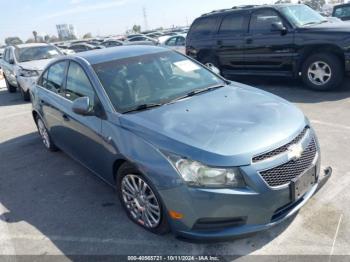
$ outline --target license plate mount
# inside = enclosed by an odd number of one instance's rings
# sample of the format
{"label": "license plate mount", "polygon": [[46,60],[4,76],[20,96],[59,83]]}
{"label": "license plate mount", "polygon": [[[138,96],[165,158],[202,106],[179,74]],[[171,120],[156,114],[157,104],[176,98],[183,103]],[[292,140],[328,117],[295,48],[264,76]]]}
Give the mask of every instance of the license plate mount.
{"label": "license plate mount", "polygon": [[292,180],[290,185],[291,197],[292,201],[296,201],[301,198],[304,194],[310,190],[312,186],[314,186],[317,180],[316,177],[316,167],[312,167],[297,177]]}

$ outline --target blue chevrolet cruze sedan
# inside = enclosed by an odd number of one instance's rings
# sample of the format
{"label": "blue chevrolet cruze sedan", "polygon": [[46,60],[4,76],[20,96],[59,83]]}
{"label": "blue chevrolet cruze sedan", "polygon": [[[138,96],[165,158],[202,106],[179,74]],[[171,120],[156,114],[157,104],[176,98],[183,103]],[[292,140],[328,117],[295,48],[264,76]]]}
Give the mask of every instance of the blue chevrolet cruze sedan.
{"label": "blue chevrolet cruze sedan", "polygon": [[195,239],[222,239],[264,230],[290,217],[312,196],[320,185],[320,155],[318,142],[314,131],[301,111],[287,101],[264,91],[224,79],[199,63],[176,52],[157,47],[145,46],[129,46],[86,52],[60,58],[51,63],[42,73],[36,85],[31,90],[33,109],[32,113],[45,147],[52,151],[60,149],[85,166],[106,182],[115,187],[123,207],[132,221],[152,232],[162,234],[171,230],[178,236]]}

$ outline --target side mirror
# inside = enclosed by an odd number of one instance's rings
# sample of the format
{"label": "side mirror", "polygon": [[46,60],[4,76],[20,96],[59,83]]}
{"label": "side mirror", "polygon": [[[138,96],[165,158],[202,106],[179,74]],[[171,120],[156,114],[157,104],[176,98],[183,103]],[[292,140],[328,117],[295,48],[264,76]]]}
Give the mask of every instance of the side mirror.
{"label": "side mirror", "polygon": [[271,24],[271,32],[280,32],[282,34],[286,34],[287,32],[287,28],[281,23],[275,22]]}
{"label": "side mirror", "polygon": [[9,60],[9,64],[15,64],[15,62],[13,58],[10,58]]}
{"label": "side mirror", "polygon": [[85,116],[92,115],[92,111],[90,105],[89,97],[80,97],[82,98],[77,98],[77,99],[73,101],[72,109],[74,113]]}

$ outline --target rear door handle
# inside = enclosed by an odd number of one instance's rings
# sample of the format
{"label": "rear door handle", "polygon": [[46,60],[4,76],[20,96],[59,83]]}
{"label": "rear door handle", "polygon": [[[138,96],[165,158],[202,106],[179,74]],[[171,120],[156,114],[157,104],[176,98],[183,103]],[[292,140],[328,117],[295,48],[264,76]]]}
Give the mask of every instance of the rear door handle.
{"label": "rear door handle", "polygon": [[69,121],[70,120],[68,115],[64,114],[63,113],[62,117],[64,121]]}
{"label": "rear door handle", "polygon": [[217,42],[217,46],[220,48],[221,48],[223,44],[222,40],[218,40]]}
{"label": "rear door handle", "polygon": [[252,44],[253,40],[251,37],[248,37],[244,40],[246,40],[246,44]]}

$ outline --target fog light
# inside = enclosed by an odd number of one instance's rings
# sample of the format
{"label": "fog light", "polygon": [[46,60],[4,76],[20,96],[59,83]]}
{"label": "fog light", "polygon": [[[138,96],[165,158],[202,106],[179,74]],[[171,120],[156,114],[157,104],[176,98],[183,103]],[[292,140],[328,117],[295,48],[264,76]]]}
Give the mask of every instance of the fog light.
{"label": "fog light", "polygon": [[174,219],[178,220],[183,218],[183,214],[180,213],[172,210],[170,210],[169,213],[170,217]]}

